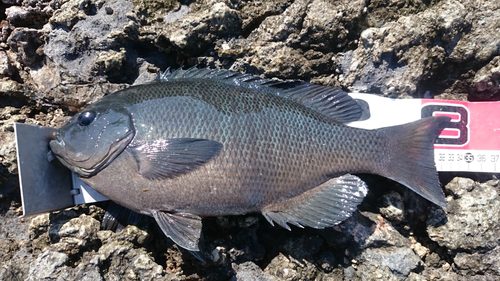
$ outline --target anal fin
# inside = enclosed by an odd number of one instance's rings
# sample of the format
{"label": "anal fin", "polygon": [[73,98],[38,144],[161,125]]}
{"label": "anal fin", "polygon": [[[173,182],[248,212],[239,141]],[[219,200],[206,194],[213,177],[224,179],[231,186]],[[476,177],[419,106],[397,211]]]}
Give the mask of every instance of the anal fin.
{"label": "anal fin", "polygon": [[153,212],[153,216],[165,235],[173,240],[179,246],[190,251],[200,251],[198,246],[201,234],[202,224],[201,218],[199,216],[187,213],[170,213],[159,211]]}
{"label": "anal fin", "polygon": [[368,192],[367,185],[359,178],[349,174],[331,179],[324,183],[295,197],[276,203],[267,206],[262,209],[262,213],[267,220],[273,225],[273,221],[286,229],[290,230],[289,224],[301,227],[305,226],[320,229],[336,225],[351,216]]}

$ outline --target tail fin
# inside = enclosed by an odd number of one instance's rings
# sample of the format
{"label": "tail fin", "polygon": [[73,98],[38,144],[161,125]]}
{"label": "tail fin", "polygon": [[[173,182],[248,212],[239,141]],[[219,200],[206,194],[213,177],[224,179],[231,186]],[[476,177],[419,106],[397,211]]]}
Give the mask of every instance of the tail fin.
{"label": "tail fin", "polygon": [[401,183],[428,200],[442,207],[446,207],[445,197],[440,186],[434,160],[434,141],[449,122],[451,118],[444,116],[437,117],[429,117],[411,123],[380,129],[380,133],[384,134],[387,138],[391,155],[389,164],[382,172],[384,176]]}

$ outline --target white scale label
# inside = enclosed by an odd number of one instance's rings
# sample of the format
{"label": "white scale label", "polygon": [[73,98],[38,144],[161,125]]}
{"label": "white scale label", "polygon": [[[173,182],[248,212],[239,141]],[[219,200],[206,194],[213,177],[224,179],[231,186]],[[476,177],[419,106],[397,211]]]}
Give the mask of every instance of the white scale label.
{"label": "white scale label", "polygon": [[458,171],[481,172],[500,173],[500,151],[490,150],[473,150],[469,152],[462,150],[447,149],[449,150],[437,150],[435,153],[435,157],[436,167],[438,171]]}
{"label": "white scale label", "polygon": [[364,121],[354,122],[348,125],[361,128],[371,129],[402,124],[414,121],[424,117],[444,115],[452,118],[450,124],[443,131],[435,144],[435,161],[437,171],[472,172],[500,173],[500,102],[470,102],[427,99],[391,99],[367,94],[351,93],[351,97],[366,101],[370,109],[370,118]]}

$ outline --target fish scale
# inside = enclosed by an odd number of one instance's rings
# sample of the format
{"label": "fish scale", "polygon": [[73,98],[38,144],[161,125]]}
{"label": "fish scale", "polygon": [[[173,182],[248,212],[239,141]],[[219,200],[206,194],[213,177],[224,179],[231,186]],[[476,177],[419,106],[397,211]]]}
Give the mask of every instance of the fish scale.
{"label": "fish scale", "polygon": [[[160,138],[164,139],[188,137],[199,138],[208,138],[222,143],[224,147],[219,156],[197,170],[173,180],[168,186],[159,188],[166,194],[175,197],[185,197],[187,201],[183,201],[178,204],[191,206],[200,201],[195,194],[185,195],[185,190],[191,188],[198,189],[200,185],[217,186],[219,190],[239,188],[246,189],[245,193],[252,197],[252,191],[260,195],[262,188],[266,194],[258,206],[239,202],[237,210],[231,211],[223,203],[233,206],[240,192],[212,194],[213,198],[203,201],[217,201],[217,209],[212,211],[212,205],[207,207],[198,204],[197,209],[182,209],[177,205],[174,209],[190,212],[199,212],[210,215],[219,215],[223,213],[241,214],[241,209],[256,211],[265,204],[301,193],[325,181],[332,175],[338,175],[348,172],[364,172],[377,169],[373,165],[380,156],[380,150],[364,145],[349,145],[349,142],[362,143],[363,139],[380,139],[376,132],[350,128],[334,123],[326,117],[294,104],[290,105],[291,101],[249,91],[245,93],[235,87],[226,87],[235,92],[220,91],[218,81],[201,81],[201,79],[188,79],[177,85],[173,81],[168,89],[182,88],[186,85],[196,85],[193,90],[184,92],[163,90],[167,85],[160,83],[150,85],[141,96],[131,92],[125,97],[131,104],[125,108],[134,113],[134,122],[136,126],[136,137],[130,144]],[[243,113],[228,106],[233,103],[225,101],[228,96],[239,98],[233,102],[254,101]],[[200,100],[195,90],[200,88],[207,89],[212,88],[216,89],[207,102]],[[223,182],[216,180],[208,181],[213,174],[222,175],[230,175],[233,170],[239,171],[235,176],[227,177]],[[142,131],[140,124],[153,124],[153,131]],[[151,208],[163,209],[168,207],[159,202]],[[238,99],[246,94],[252,94],[254,98]],[[268,171],[276,171],[279,177],[270,176]],[[247,151],[240,149],[245,145],[251,146]],[[163,93],[161,99],[153,93]],[[292,150],[285,154],[274,152]],[[241,153],[239,157],[233,154],[237,151]],[[295,141],[298,135],[303,141]],[[242,162],[251,164],[245,168]],[[280,161],[287,165],[279,165]],[[137,186],[145,186],[144,182]],[[193,113],[184,108],[192,109]]]}
{"label": "fish scale", "polygon": [[[162,75],[159,81],[126,89],[105,97],[68,122],[57,134],[57,140],[51,142],[51,150],[64,164],[81,176],[83,181],[112,200],[128,208],[154,217],[167,236],[186,249],[197,251],[201,227],[201,216],[234,215],[260,211],[270,221],[289,229],[288,224],[321,228],[335,225],[350,215],[367,193],[366,184],[348,173],[374,173],[394,179],[440,206],[446,203],[438,182],[433,160],[433,141],[449,120],[445,117],[433,117],[405,125],[376,130],[366,130],[349,127],[344,124],[359,118],[361,111],[358,104],[345,93],[336,89],[299,82],[283,82],[258,78],[227,71],[203,69],[190,69]],[[97,131],[102,135],[94,151],[87,149],[92,141],[89,137]],[[102,123],[111,124],[99,131]]]}

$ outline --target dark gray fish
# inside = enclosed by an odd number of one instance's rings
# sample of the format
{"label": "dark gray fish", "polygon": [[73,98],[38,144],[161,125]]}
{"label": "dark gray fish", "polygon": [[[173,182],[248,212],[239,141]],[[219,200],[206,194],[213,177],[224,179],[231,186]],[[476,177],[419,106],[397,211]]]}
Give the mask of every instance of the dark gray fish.
{"label": "dark gray fish", "polygon": [[366,184],[352,173],[372,173],[390,178],[406,186],[428,200],[440,206],[446,205],[435,168],[433,142],[450,119],[446,117],[431,117],[407,124],[374,130],[366,130],[349,127],[343,124],[360,119],[362,111],[358,103],[341,90],[302,82],[287,82],[259,78],[223,70],[190,68],[162,74],[157,81],[145,85],[133,86],[105,97],[75,116],[56,133],[56,139],[50,142],[51,149],[61,162],[81,177],[84,182],[120,205],[146,215],[153,216],[165,234],[182,247],[197,252],[202,225],[200,216],[236,215],[260,211],[268,221],[289,229],[289,224],[317,228],[331,227],[348,218],[367,194]]}

